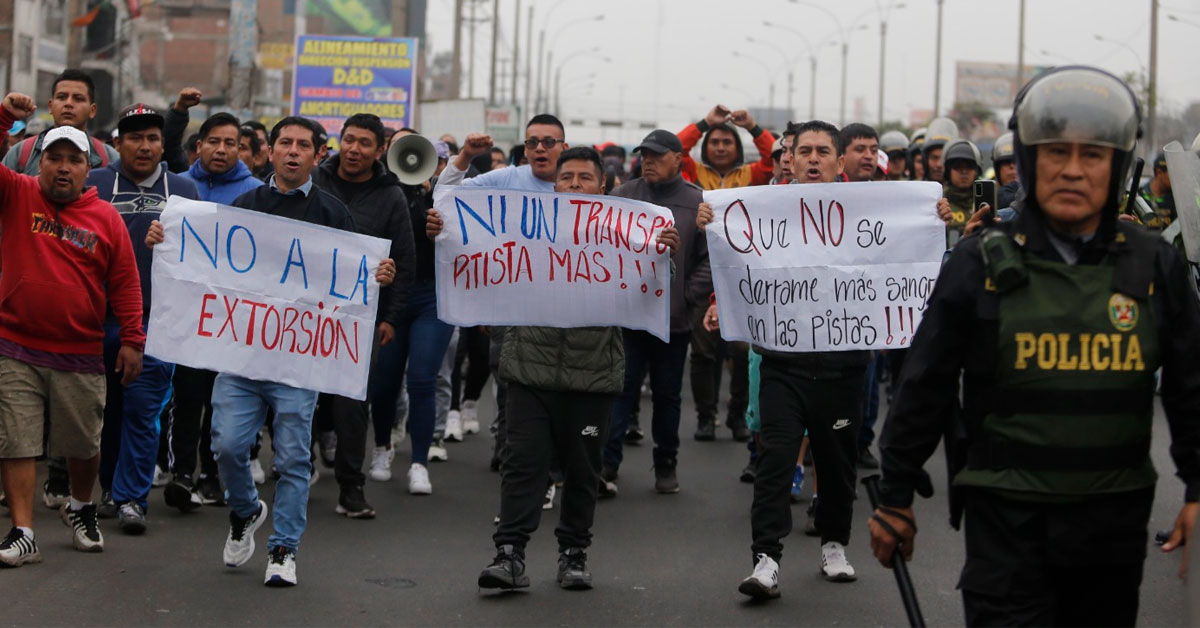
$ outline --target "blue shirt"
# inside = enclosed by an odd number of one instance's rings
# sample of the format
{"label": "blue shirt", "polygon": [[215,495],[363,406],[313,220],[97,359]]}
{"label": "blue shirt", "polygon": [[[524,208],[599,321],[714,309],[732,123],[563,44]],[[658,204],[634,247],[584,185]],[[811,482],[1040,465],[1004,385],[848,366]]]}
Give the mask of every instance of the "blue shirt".
{"label": "blue shirt", "polygon": [[276,183],[276,179],[275,175],[272,175],[269,180],[268,184],[271,190],[287,195],[292,195],[297,194],[306,197],[310,194],[313,186],[313,181],[311,175],[304,184],[287,192],[282,192]]}
{"label": "blue shirt", "polygon": [[464,180],[465,172],[458,170],[451,162],[439,177],[438,185],[458,185],[541,192],[554,192],[555,184],[551,181],[546,181],[535,177],[529,165],[515,167],[511,166],[481,174],[472,178]]}

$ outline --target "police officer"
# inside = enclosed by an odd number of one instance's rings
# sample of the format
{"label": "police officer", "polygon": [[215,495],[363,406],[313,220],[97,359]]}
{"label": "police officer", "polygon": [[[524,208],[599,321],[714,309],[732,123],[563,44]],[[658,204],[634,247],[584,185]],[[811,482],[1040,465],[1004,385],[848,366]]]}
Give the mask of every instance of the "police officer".
{"label": "police officer", "polygon": [[921,150],[924,143],[927,131],[927,127],[921,127],[914,132],[908,148],[907,157],[907,167],[906,176],[908,180],[919,181],[925,180],[924,173],[925,173],[923,160],[921,158]]}
{"label": "police officer", "polygon": [[927,128],[921,148],[921,159],[926,180],[940,183],[943,179],[944,169],[943,151],[947,143],[959,137],[959,130],[956,123],[948,118],[940,117],[932,120]]}
{"label": "police officer", "polygon": [[946,144],[942,154],[942,160],[944,164],[943,187],[943,197],[949,201],[951,217],[947,224],[947,244],[953,246],[961,237],[968,221],[974,212],[974,181],[980,176],[982,169],[979,148],[972,142],[964,138],[957,138]]}
{"label": "police officer", "polygon": [[993,146],[992,158],[995,180],[998,186],[997,193],[997,209],[1002,211],[1011,206],[1021,188],[1016,169],[1012,132],[1006,132],[997,139]]}
{"label": "police officer", "polygon": [[1116,220],[1140,131],[1140,105],[1122,80],[1096,69],[1072,65],[1044,73],[1027,85],[1017,97],[1011,122],[1018,173],[1028,194],[1016,218],[962,240],[943,269],[909,353],[881,445],[883,474],[880,503],[869,524],[874,555],[887,566],[897,548],[910,560],[916,531],[911,498],[923,475],[922,467],[948,426],[962,425],[964,464],[955,471],[953,492],[965,498],[967,560],[960,579],[967,625],[1134,625],[1156,477],[1149,455],[1156,369],[1162,366],[1162,393],[1178,474],[1186,484],[1185,501],[1165,551],[1183,544],[1194,526],[1200,495],[1200,372],[1193,363],[1200,350],[1200,303],[1191,291],[1184,261],[1175,249],[1138,226]]}
{"label": "police officer", "polygon": [[884,133],[880,138],[879,150],[888,156],[888,180],[904,180],[908,165],[908,152],[909,140],[901,131],[893,130]]}

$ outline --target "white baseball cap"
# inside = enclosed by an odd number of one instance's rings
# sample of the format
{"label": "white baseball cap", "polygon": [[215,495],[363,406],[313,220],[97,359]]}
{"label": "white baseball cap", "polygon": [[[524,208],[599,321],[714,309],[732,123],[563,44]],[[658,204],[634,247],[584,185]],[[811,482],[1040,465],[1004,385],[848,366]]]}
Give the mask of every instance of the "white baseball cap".
{"label": "white baseball cap", "polygon": [[66,126],[59,126],[47,132],[44,137],[42,145],[42,150],[44,151],[57,142],[65,140],[70,142],[81,151],[85,153],[89,152],[89,143],[87,135],[82,131],[74,127]]}

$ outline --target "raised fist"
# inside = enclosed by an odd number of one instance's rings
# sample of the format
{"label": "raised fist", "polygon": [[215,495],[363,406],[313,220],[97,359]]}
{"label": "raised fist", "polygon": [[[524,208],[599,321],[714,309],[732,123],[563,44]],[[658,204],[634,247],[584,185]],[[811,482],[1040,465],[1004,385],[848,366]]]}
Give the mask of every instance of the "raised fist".
{"label": "raised fist", "polygon": [[18,120],[23,120],[32,115],[36,108],[36,105],[31,97],[22,93],[12,92],[7,95],[4,99],[2,105],[7,110]]}

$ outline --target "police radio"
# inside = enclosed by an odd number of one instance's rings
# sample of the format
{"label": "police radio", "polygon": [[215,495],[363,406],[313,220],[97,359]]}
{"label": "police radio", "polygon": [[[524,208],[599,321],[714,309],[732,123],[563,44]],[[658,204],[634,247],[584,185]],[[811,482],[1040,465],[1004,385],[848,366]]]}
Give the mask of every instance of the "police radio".
{"label": "police radio", "polygon": [[1016,245],[1012,238],[1006,233],[999,229],[988,229],[982,237],[980,247],[986,270],[994,283],[997,291],[1002,293],[1017,287],[1027,282],[1028,274]]}

